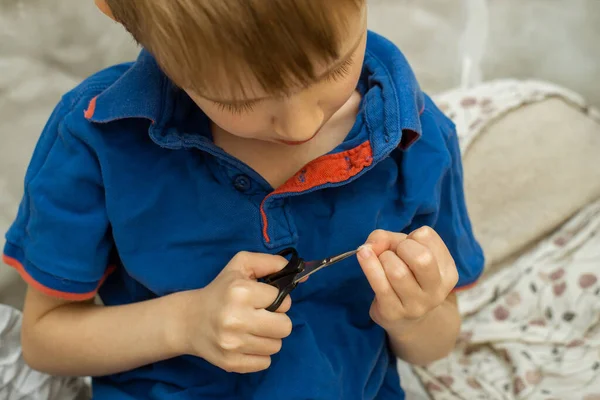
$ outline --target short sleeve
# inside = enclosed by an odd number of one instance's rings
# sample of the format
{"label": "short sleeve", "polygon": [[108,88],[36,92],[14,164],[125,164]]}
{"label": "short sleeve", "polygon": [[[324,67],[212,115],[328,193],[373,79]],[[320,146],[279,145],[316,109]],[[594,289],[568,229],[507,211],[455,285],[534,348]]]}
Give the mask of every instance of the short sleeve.
{"label": "short sleeve", "polygon": [[466,204],[463,183],[463,168],[458,138],[453,126],[448,127],[447,146],[451,159],[451,163],[441,182],[437,221],[433,227],[445,242],[456,263],[459,275],[459,279],[456,289],[463,289],[474,284],[483,272],[484,266],[484,254],[474,235]]}
{"label": "short sleeve", "polygon": [[36,147],[25,178],[24,194],[15,221],[7,232],[3,259],[9,265],[15,268],[30,285],[48,295],[69,300],[86,300],[94,297],[100,285],[111,270],[108,266],[112,247],[106,210],[100,167],[92,149],[66,129],[64,120],[71,110],[61,103],[55,110],[45,128]]}

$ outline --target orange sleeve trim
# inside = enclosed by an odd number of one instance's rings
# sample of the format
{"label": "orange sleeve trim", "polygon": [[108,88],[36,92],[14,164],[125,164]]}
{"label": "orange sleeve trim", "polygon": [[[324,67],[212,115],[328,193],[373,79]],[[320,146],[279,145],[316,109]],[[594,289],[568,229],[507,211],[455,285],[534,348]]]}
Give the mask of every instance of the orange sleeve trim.
{"label": "orange sleeve trim", "polygon": [[115,266],[110,266],[94,291],[86,293],[71,293],[59,291],[49,288],[41,284],[28,274],[21,263],[16,259],[3,255],[2,259],[4,263],[17,270],[26,283],[35,289],[51,297],[54,297],[70,301],[81,301],[93,299],[97,293],[98,289],[116,268]]}
{"label": "orange sleeve trim", "polygon": [[472,288],[476,286],[478,282],[476,281],[474,282],[463,286],[457,287],[451,292],[455,293],[465,291]]}
{"label": "orange sleeve trim", "polygon": [[85,118],[89,120],[90,119],[94,116],[95,110],[96,108],[97,96],[93,98],[92,99],[89,104],[87,110],[85,110],[84,115]]}

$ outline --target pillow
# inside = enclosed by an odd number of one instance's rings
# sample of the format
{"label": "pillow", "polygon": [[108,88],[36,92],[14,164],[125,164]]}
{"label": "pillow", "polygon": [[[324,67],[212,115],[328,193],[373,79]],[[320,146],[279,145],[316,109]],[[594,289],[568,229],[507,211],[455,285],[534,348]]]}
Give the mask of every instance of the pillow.
{"label": "pillow", "polygon": [[589,109],[582,108],[562,97],[547,97],[529,104],[521,105],[489,123],[471,143],[463,155],[466,198],[475,232],[486,254],[488,267],[507,259],[544,237],[586,204],[600,197],[600,125]]}

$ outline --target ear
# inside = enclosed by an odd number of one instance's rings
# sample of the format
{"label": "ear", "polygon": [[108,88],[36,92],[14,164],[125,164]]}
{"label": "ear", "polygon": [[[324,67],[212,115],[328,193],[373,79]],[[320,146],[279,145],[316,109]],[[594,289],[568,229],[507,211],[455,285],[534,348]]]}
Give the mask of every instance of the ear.
{"label": "ear", "polygon": [[115,20],[115,18],[110,8],[106,2],[105,0],[94,0],[96,5],[100,11],[110,18],[114,20]]}

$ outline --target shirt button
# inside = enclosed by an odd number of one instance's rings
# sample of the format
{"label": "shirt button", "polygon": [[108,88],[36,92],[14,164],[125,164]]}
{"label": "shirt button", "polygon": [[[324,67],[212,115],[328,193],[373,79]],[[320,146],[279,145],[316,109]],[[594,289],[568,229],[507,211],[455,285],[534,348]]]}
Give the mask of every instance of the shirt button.
{"label": "shirt button", "polygon": [[234,184],[235,189],[239,191],[240,192],[247,192],[251,187],[251,182],[249,177],[245,175],[238,175],[234,180],[233,184]]}

